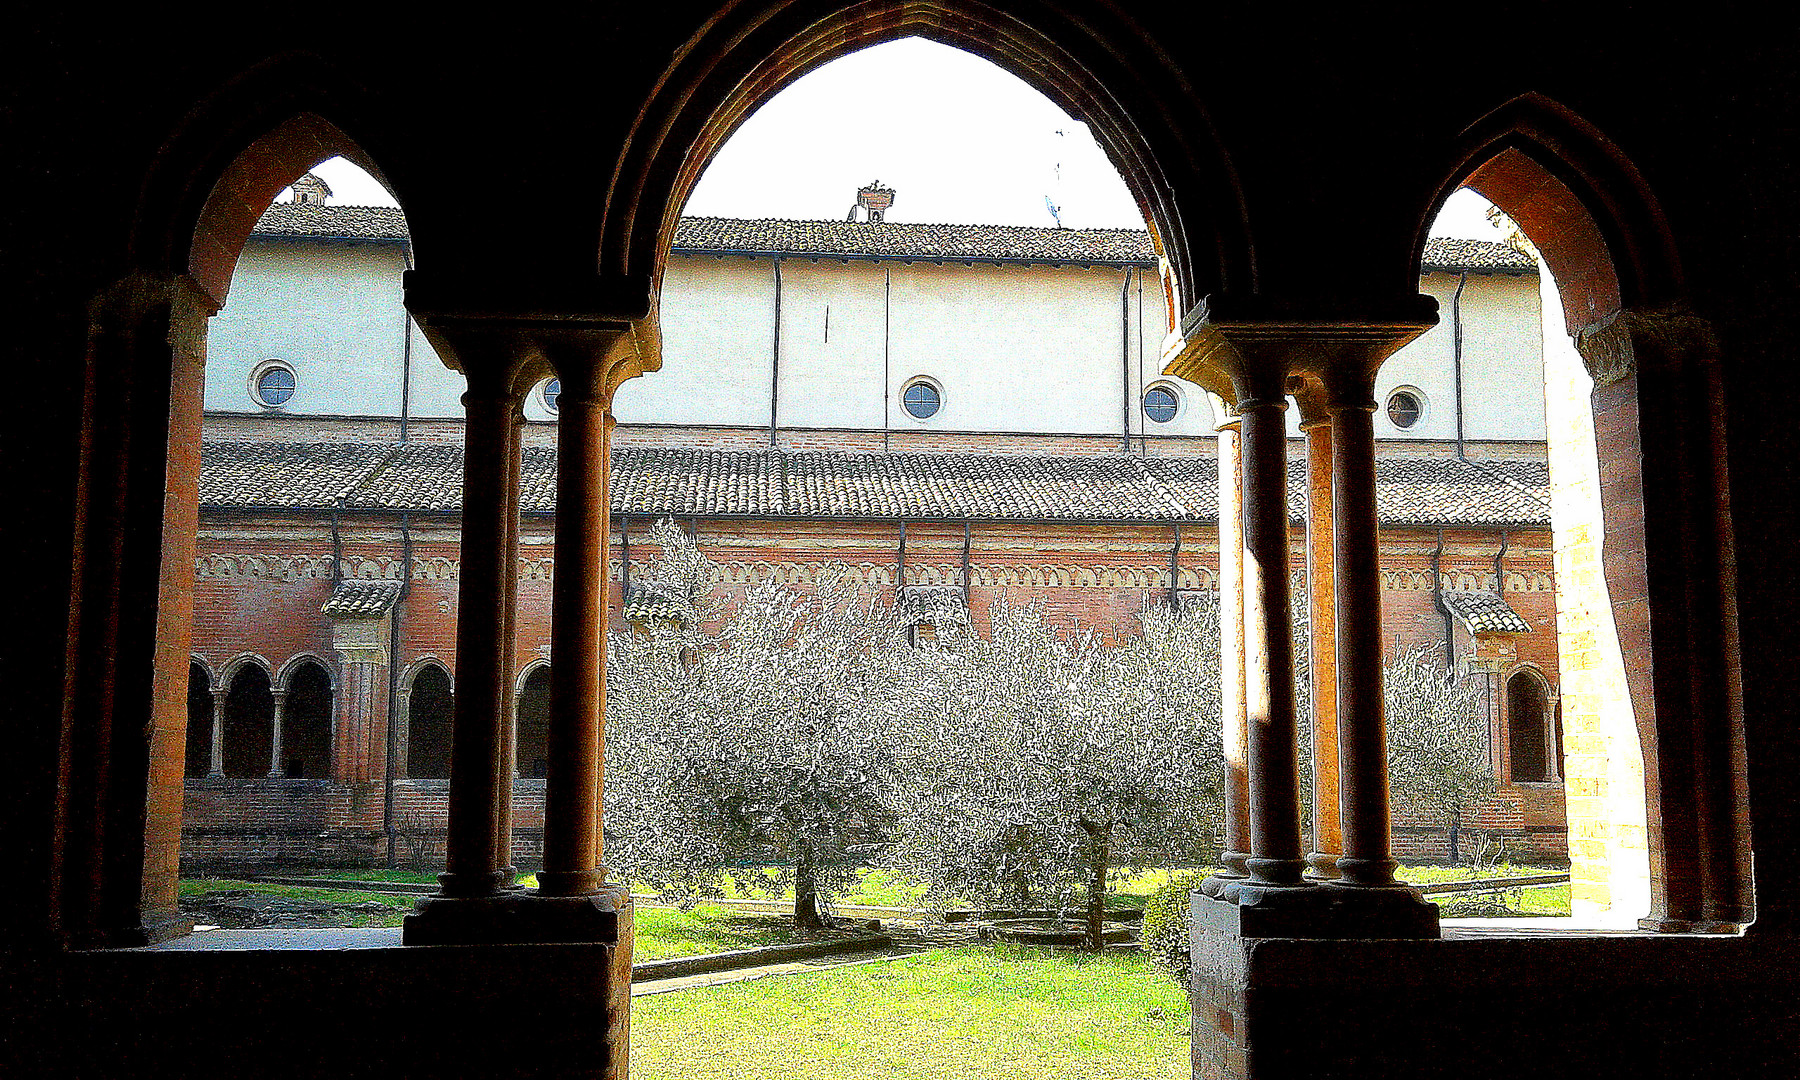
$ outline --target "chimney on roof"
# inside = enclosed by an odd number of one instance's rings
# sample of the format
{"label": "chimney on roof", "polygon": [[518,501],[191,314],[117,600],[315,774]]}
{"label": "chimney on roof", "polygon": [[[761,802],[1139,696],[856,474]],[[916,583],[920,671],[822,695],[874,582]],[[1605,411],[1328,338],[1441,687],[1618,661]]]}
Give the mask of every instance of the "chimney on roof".
{"label": "chimney on roof", "polygon": [[310,172],[305,174],[291,185],[293,194],[292,203],[297,204],[323,205],[332,193],[327,184],[320,178]]}
{"label": "chimney on roof", "polygon": [[893,204],[895,197],[895,189],[884,187],[877,180],[858,189],[857,199],[846,220],[855,221],[858,209],[863,211],[869,223],[882,223],[885,218],[885,211]]}

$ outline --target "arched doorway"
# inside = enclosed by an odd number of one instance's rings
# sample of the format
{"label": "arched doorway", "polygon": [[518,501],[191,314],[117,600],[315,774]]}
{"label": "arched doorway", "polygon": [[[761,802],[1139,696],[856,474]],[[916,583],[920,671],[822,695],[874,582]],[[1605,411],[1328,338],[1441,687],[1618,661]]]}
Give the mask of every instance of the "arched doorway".
{"label": "arched doorway", "polygon": [[417,671],[411,685],[409,698],[406,755],[406,775],[412,779],[447,779],[450,773],[451,727],[454,701],[448,671],[436,663],[428,663]]}
{"label": "arched doorway", "polygon": [[246,662],[239,665],[229,681],[221,720],[223,745],[221,760],[224,775],[229,778],[260,778],[270,775],[274,724],[274,699],[269,672],[258,663]]}
{"label": "arched doorway", "polygon": [[330,675],[322,663],[309,658],[298,663],[289,673],[283,713],[281,767],[282,775],[288,778],[323,778],[331,775],[332,755],[333,694]]}
{"label": "arched doorway", "polygon": [[1541,675],[1530,669],[1522,669],[1508,678],[1506,689],[1506,721],[1508,737],[1509,778],[1516,783],[1545,783],[1557,780],[1557,754],[1553,754],[1554,733],[1552,729],[1548,686]]}
{"label": "arched doorway", "polygon": [[212,689],[210,675],[197,660],[190,663],[187,697],[187,727],[184,776],[188,778],[204,778],[210,774],[214,724],[215,699]]}
{"label": "arched doorway", "polygon": [[548,739],[550,683],[550,669],[548,664],[538,664],[531,668],[522,682],[515,701],[517,723],[516,732],[516,765],[518,776],[527,779],[545,779],[548,774]]}

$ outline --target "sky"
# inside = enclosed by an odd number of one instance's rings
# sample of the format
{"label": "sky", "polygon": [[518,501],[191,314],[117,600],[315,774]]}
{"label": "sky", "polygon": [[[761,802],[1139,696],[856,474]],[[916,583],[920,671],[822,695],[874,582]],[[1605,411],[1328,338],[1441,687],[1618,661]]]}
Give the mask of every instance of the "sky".
{"label": "sky", "polygon": [[[897,190],[889,221],[1142,229],[1144,220],[1121,179],[1086,127],[1023,81],[986,60],[934,42],[912,38],[871,47],[822,66],[793,83],[755,112],[723,146],[696,187],[684,212],[690,215],[842,220],[854,203],[857,187],[876,181]],[[1485,219],[1486,201],[1466,189],[1451,196],[1432,234],[1497,241],[1505,237]],[[333,203],[394,206],[394,200],[368,175],[340,157],[314,169],[333,190]]]}

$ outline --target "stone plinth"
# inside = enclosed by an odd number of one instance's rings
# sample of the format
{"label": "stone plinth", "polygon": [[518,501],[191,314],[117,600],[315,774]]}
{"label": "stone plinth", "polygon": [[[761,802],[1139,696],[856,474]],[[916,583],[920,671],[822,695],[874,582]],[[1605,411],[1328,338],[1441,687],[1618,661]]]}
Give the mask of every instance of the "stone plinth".
{"label": "stone plinth", "polygon": [[628,891],[623,886],[607,886],[596,894],[575,897],[545,896],[535,890],[510,890],[488,897],[425,897],[416,902],[415,913],[404,918],[403,939],[405,945],[469,945],[591,943],[619,944],[629,952],[633,907]]}

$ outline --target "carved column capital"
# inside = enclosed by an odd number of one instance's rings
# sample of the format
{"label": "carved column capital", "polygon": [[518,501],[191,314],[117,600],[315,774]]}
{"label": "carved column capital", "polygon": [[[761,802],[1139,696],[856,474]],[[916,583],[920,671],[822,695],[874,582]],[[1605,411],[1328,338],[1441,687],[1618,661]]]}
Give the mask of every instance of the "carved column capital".
{"label": "carved column capital", "polygon": [[1165,355],[1167,373],[1192,381],[1223,397],[1229,397],[1239,406],[1293,392],[1312,392],[1320,408],[1365,397],[1371,410],[1374,374],[1384,360],[1437,323],[1436,301],[1429,297],[1419,296],[1388,304],[1320,305],[1257,297],[1209,297],[1184,318],[1179,340]]}
{"label": "carved column capital", "polygon": [[1597,389],[1617,383],[1636,374],[1641,364],[1669,365],[1685,362],[1712,363],[1719,357],[1719,343],[1712,323],[1680,304],[1645,310],[1623,309],[1604,322],[1575,331],[1571,337]]}

